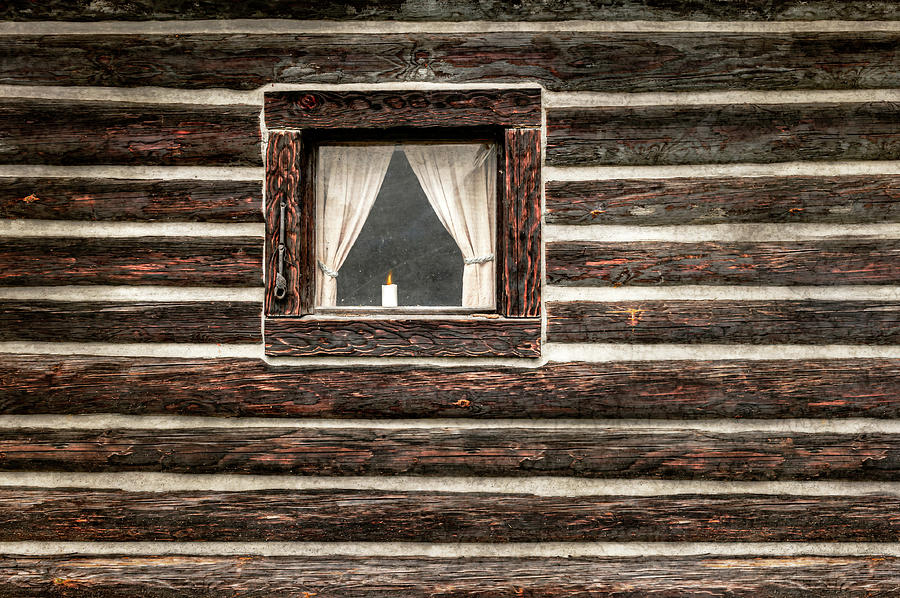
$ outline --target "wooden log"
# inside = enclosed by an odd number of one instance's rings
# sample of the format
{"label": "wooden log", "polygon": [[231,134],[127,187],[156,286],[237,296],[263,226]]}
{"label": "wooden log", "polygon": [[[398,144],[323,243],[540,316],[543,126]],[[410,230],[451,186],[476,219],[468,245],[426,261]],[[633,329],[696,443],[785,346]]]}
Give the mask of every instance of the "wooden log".
{"label": "wooden log", "polygon": [[738,4],[705,0],[701,2],[660,4],[647,0],[625,0],[612,4],[599,0],[576,0],[552,5],[536,0],[527,0],[515,3],[485,3],[474,0],[445,0],[440,3],[414,4],[385,0],[378,2],[323,2],[298,4],[290,0],[254,1],[238,3],[203,3],[185,4],[176,0],[135,0],[120,4],[96,5],[80,0],[55,0],[39,3],[23,0],[10,0],[0,11],[0,19],[21,21],[48,20],[100,21],[105,20],[236,19],[267,18],[312,20],[437,21],[469,21],[648,20],[738,21],[821,20],[898,20],[896,6],[890,1],[789,0],[776,3],[754,0]]}
{"label": "wooden log", "polygon": [[656,361],[547,364],[538,368],[469,367],[465,368],[378,367],[322,368],[272,366],[254,359],[180,359],[0,354],[0,415],[117,413],[132,415],[176,414],[201,416],[370,418],[464,417],[479,418],[702,418],[831,418],[854,417],[900,418],[900,360],[876,359],[730,361]]}
{"label": "wooden log", "polygon": [[0,559],[0,596],[20,598],[195,598],[252,596],[366,598],[486,598],[570,598],[577,595],[604,598],[631,596],[677,596],[687,598],[866,598],[891,595],[900,591],[898,558],[890,556],[798,557],[724,557],[708,556],[613,558],[482,557],[472,558],[377,557],[321,556],[268,557],[252,556],[64,556],[6,556]]}
{"label": "wooden log", "polygon": [[382,128],[412,126],[417,128],[475,126],[540,127],[542,123],[541,92],[539,88],[527,89],[478,90],[354,91],[345,92],[312,90],[308,91],[270,92],[265,94],[265,121],[269,129],[283,129]]}
{"label": "wooden log", "polygon": [[548,342],[690,343],[763,344],[833,344],[890,345],[900,343],[900,303],[889,301],[719,301],[690,300],[682,301],[592,302],[560,302],[548,304]]}
{"label": "wooden log", "polygon": [[4,488],[0,492],[0,542],[122,541],[340,542],[401,541],[428,542],[664,542],[687,541],[745,542],[841,541],[846,542],[896,542],[900,536],[900,525],[894,516],[900,506],[900,498],[893,495],[868,495],[863,497],[740,495],[680,495],[657,497],[625,496],[550,497],[521,494],[356,491],[348,490],[277,490],[230,492],[143,492],[108,490]]}
{"label": "wooden log", "polygon": [[573,286],[720,285],[808,285],[812,286],[894,284],[900,283],[900,241],[827,240],[823,241],[752,243],[679,243],[657,242],[610,243],[606,242],[552,243],[547,245],[547,281],[551,284]]}
{"label": "wooden log", "polygon": [[148,104],[100,101],[86,102],[80,101],[6,98],[0,108],[0,134],[4,141],[0,148],[0,161],[7,164],[87,165],[94,164],[151,165],[210,165],[255,166],[261,164],[258,109],[252,106],[235,105]]}
{"label": "wooden log", "polygon": [[900,436],[878,432],[853,434],[761,432],[719,433],[692,430],[672,431],[630,429],[454,428],[405,429],[353,428],[237,428],[92,430],[72,429],[0,429],[0,471],[134,471],[200,474],[211,473],[337,476],[420,475],[447,476],[561,476],[589,478],[726,480],[730,481],[807,480],[900,481]]}
{"label": "wooden log", "polygon": [[885,102],[861,103],[780,104],[766,105],[734,104],[700,106],[654,106],[550,109],[547,116],[547,163],[556,166],[598,165],[648,165],[746,162],[763,163],[809,160],[895,160],[900,158],[900,104]]}
{"label": "wooden log", "polygon": [[867,175],[863,176],[795,176],[644,179],[619,179],[588,181],[547,181],[545,221],[549,224],[609,224],[638,226],[759,222],[856,224],[900,221],[900,175]]}
{"label": "wooden log", "polygon": [[262,191],[260,182],[254,181],[103,179],[99,178],[45,178],[17,177],[13,178],[0,178],[0,217],[54,220],[107,221],[232,222],[262,222]]}
{"label": "wooden log", "polygon": [[482,357],[489,356],[540,357],[541,321],[536,319],[446,318],[400,318],[387,319],[353,318],[267,318],[265,325],[266,354],[284,356],[330,355],[335,356],[407,356]]}
{"label": "wooden log", "polygon": [[141,86],[254,89],[270,83],[407,83],[413,81],[457,83],[501,83],[539,84],[550,90],[589,90],[609,92],[635,92],[750,89],[884,89],[900,87],[898,60],[900,36],[897,32],[784,33],[639,32],[522,32],[474,33],[330,34],[291,34],[77,35],[7,35],[0,38],[0,83],[11,85]]}
{"label": "wooden log", "polygon": [[501,200],[499,206],[499,218],[497,252],[499,310],[502,315],[509,317],[539,317],[541,313],[542,249],[541,240],[541,148],[542,142],[540,129],[507,129],[504,134],[503,163],[501,167]]}
{"label": "wooden log", "polygon": [[89,284],[128,285],[164,285],[254,287],[261,286],[262,239],[249,237],[200,238],[144,237],[136,238],[0,237],[0,286],[43,286]]}
{"label": "wooden log", "polygon": [[254,302],[105,302],[21,301],[1,300],[0,305],[0,341],[99,342],[238,343],[259,342],[261,304]]}

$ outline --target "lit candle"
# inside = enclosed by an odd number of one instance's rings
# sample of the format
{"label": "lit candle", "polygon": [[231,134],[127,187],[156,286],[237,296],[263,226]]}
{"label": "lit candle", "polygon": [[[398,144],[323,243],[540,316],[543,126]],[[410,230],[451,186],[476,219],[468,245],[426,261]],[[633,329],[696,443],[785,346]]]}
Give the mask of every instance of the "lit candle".
{"label": "lit candle", "polygon": [[398,288],[396,284],[392,284],[392,271],[389,271],[385,284],[381,286],[382,292],[382,307],[398,307]]}

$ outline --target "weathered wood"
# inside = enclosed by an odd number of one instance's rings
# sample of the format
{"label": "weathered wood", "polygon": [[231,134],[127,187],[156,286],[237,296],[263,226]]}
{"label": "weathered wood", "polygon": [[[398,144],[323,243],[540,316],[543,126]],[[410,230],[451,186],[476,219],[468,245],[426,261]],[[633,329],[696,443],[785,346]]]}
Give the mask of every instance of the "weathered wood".
{"label": "weathered wood", "polygon": [[[303,175],[300,133],[279,131],[270,133],[266,151],[266,228],[265,251],[266,259],[265,278],[265,314],[270,315],[301,315],[304,305],[311,305],[312,288],[304,273],[309,270],[303,266],[311,258],[313,237],[305,234],[304,220],[312,219],[313,215],[304,209],[301,191]],[[277,277],[279,260],[283,260],[284,294],[280,298],[276,296]],[[284,218],[284,239],[280,238],[281,234],[282,203]],[[283,257],[279,255],[279,247],[284,244]]]}
{"label": "weathered wood", "polygon": [[772,105],[733,104],[700,106],[657,106],[549,109],[547,117],[547,163],[556,166],[596,165],[646,165],[742,162],[759,163],[805,160],[897,160],[900,156],[900,104],[887,102],[865,103],[776,104]]}
{"label": "weathered wood", "polygon": [[266,353],[270,355],[293,356],[321,355],[344,356],[481,356],[540,357],[541,321],[536,319],[452,318],[400,318],[386,319],[352,318],[267,318],[265,326]]}
{"label": "weathered wood", "polygon": [[900,498],[889,494],[858,497],[739,495],[681,495],[657,497],[609,496],[553,497],[517,494],[327,490],[277,490],[230,492],[131,492],[108,490],[6,488],[0,491],[0,541],[231,541],[348,542],[385,541],[460,542],[651,541],[783,542],[798,541],[895,542],[900,538],[900,525],[894,517],[900,507]]}
{"label": "weathered wood", "polygon": [[541,84],[548,89],[629,92],[752,89],[877,89],[900,87],[898,60],[900,34],[893,32],[781,33],[544,32],[356,34],[204,34],[164,35],[11,35],[0,38],[0,83],[20,85],[142,86],[256,89],[268,83],[374,83],[424,81],[455,83],[490,82]]}
{"label": "weathered wood", "polygon": [[0,135],[4,139],[0,149],[0,161],[9,164],[42,164],[65,165],[105,164],[168,165],[219,165],[252,166],[261,164],[258,109],[252,106],[236,105],[147,104],[99,101],[88,102],[80,101],[6,98],[0,106]]}
{"label": "weathered wood", "polygon": [[354,557],[162,556],[6,556],[0,559],[0,596],[12,598],[196,598],[252,596],[366,598],[522,598],[540,598],[670,596],[693,598],[867,598],[892,595],[900,591],[900,566],[894,556],[832,557],[716,557],[712,556],[617,558],[548,557],[436,559],[419,557],[365,558]]}
{"label": "weathered wood", "polygon": [[507,129],[504,135],[503,162],[501,174],[501,199],[498,212],[498,231],[497,254],[499,312],[508,317],[539,317],[541,313],[542,252],[541,245],[541,129]]}
{"label": "weathered wood", "polygon": [[41,286],[91,284],[128,285],[168,285],[253,287],[261,285],[262,239],[250,237],[198,238],[146,237],[134,238],[0,237],[0,286]]}
{"label": "weathered wood", "polygon": [[689,20],[700,21],[763,20],[898,20],[897,5],[887,0],[874,1],[792,0],[773,2],[755,0],[738,3],[709,0],[687,3],[657,3],[650,0],[624,0],[614,4],[601,0],[578,0],[552,5],[536,0],[516,2],[486,3],[473,0],[445,0],[439,3],[413,3],[390,0],[371,1],[298,3],[290,0],[200,3],[185,4],[179,0],[133,0],[129,2],[99,5],[83,0],[55,0],[38,3],[27,0],[11,0],[0,11],[0,18],[7,20],[66,20],[85,21],[108,20],[231,19],[266,18],[352,21],[356,20],[457,21],[481,20],[502,21],[609,20]]}
{"label": "weathered wood", "polygon": [[0,217],[59,220],[119,221],[261,222],[262,189],[259,181],[163,180],[81,178],[18,178],[0,178]]}
{"label": "weathered wood", "polygon": [[702,284],[713,285],[809,285],[814,286],[883,284],[890,285],[900,283],[900,241],[890,240],[866,241],[852,240],[830,240],[780,243],[679,243],[657,242],[609,243],[605,242],[553,243],[547,245],[547,279],[550,284],[584,286],[666,285]]}
{"label": "weathered wood", "polygon": [[260,317],[261,305],[255,302],[106,302],[22,301],[2,300],[0,304],[0,340],[7,341],[127,342],[224,343],[259,342],[261,334]]}
{"label": "weathered wood", "polygon": [[900,221],[900,175],[868,175],[864,176],[796,176],[647,179],[618,179],[587,181],[547,181],[545,222],[552,224],[609,224],[646,226],[661,225],[737,223],[742,222],[829,223],[846,224]]}
{"label": "weathered wood", "polygon": [[174,414],[207,416],[365,418],[462,417],[485,418],[779,418],[900,417],[900,360],[874,359],[730,361],[651,361],[583,363],[552,363],[536,368],[469,367],[465,368],[375,367],[334,368],[276,367],[254,359],[180,359],[0,354],[0,415],[116,413],[134,415]]}
{"label": "weathered wood", "polygon": [[308,91],[270,92],[265,95],[265,120],[268,129],[323,129],[359,127],[376,128],[411,126],[419,128],[497,125],[495,126],[540,127],[542,123],[541,90],[531,89],[474,90],[358,91],[341,92],[312,90]]}
{"label": "weathered wood", "polygon": [[878,432],[853,434],[760,432],[728,433],[628,429],[452,428],[425,429],[333,428],[234,428],[198,429],[138,429],[118,430],[0,429],[0,471],[139,471],[181,473],[217,473],[334,476],[384,475],[487,476],[564,476],[588,478],[733,480],[829,480],[900,481],[900,436]]}
{"label": "weathered wood", "polygon": [[690,300],[684,301],[591,302],[548,303],[548,342],[688,343],[769,344],[842,344],[887,345],[900,343],[900,303],[892,301],[718,301]]}

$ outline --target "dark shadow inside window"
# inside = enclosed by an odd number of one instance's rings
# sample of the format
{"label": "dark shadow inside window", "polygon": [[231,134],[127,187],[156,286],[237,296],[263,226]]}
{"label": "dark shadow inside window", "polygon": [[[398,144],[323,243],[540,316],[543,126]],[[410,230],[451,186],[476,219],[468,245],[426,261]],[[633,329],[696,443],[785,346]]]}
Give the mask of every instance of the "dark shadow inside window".
{"label": "dark shadow inside window", "polygon": [[337,280],[337,302],[339,306],[381,306],[381,288],[389,271],[393,271],[393,282],[398,285],[399,306],[462,306],[462,291],[463,257],[456,243],[441,223],[429,203],[403,151],[398,149],[394,152],[382,186],[366,222],[340,270]]}

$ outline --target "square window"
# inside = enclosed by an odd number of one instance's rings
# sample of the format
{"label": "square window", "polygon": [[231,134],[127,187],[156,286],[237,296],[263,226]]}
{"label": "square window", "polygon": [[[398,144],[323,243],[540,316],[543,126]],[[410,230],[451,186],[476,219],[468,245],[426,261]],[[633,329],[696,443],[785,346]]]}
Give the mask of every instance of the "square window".
{"label": "square window", "polygon": [[541,109],[539,89],[411,92],[279,92],[266,94],[265,122],[270,131],[266,164],[266,285],[265,328],[266,350],[269,355],[450,356],[539,356],[540,346],[540,223]]}

